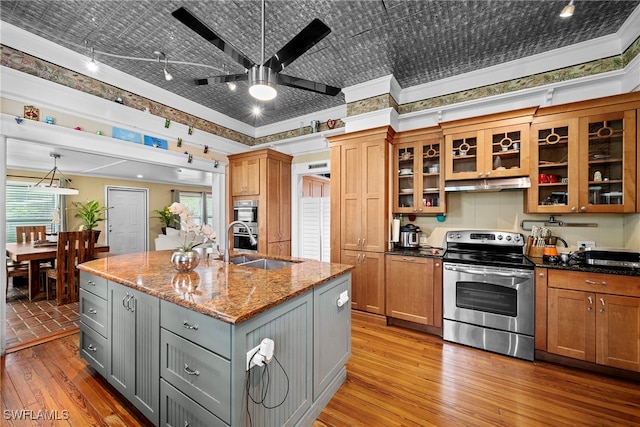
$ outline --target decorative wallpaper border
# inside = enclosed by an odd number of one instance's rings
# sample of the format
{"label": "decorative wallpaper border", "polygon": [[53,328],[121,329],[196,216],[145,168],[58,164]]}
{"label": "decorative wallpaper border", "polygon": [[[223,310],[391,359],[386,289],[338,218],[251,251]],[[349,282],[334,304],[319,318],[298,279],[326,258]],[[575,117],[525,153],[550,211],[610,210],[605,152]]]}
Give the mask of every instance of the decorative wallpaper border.
{"label": "decorative wallpaper border", "polygon": [[[79,91],[113,101],[120,97],[125,105],[142,110],[148,109],[151,114],[193,127],[202,131],[250,146],[280,141],[312,133],[312,128],[308,126],[257,138],[236,131],[127,91],[30,55],[7,46],[0,44],[0,65],[51,81]],[[463,91],[400,105],[389,93],[346,104],[348,117],[393,107],[400,115],[511,92],[621,69],[628,65],[640,52],[640,36],[622,54],[564,68]],[[338,118],[333,128],[342,128],[346,124]],[[329,129],[327,123],[320,123],[318,131],[322,132]]]}
{"label": "decorative wallpaper border", "polygon": [[454,93],[401,105],[399,113],[404,114],[487,97],[508,93],[558,82],[565,81],[612,71],[624,68],[640,53],[640,36],[623,54],[588,62],[565,68],[537,74],[490,85]]}

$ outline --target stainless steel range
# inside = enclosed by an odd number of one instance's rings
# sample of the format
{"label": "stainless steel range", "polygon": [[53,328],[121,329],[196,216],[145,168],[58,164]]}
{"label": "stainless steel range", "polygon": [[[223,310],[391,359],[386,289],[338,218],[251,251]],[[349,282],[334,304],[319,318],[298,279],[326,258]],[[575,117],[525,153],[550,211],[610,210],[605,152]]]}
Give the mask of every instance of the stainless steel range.
{"label": "stainless steel range", "polygon": [[443,338],[446,340],[532,361],[534,356],[534,264],[523,255],[525,242],[524,236],[518,233],[497,231],[477,231],[465,230],[448,232],[446,236],[447,249],[443,258]]}

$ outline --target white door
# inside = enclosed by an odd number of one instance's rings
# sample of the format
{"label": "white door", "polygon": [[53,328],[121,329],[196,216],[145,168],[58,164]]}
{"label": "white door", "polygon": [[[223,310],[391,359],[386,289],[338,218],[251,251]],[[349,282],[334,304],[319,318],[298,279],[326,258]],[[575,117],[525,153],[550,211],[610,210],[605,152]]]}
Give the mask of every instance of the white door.
{"label": "white door", "polygon": [[133,253],[146,251],[148,244],[148,194],[147,189],[122,187],[107,187],[107,201],[106,205],[112,207],[107,212],[107,222],[106,226],[107,234],[106,242],[110,248],[110,253],[117,254]]}
{"label": "white door", "polygon": [[313,259],[325,262],[330,262],[330,197],[319,198],[304,197],[300,199],[300,257]]}

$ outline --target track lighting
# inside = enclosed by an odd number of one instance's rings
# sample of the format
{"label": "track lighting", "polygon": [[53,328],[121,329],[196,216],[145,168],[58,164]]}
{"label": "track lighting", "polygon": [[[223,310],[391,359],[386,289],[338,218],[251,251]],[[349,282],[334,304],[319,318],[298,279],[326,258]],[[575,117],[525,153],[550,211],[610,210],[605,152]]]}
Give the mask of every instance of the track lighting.
{"label": "track lighting", "polygon": [[96,72],[98,69],[97,63],[95,61],[95,53],[93,45],[90,49],[91,53],[91,60],[87,63],[87,67],[90,72]]}
{"label": "track lighting", "polygon": [[568,4],[564,7],[559,15],[560,17],[565,18],[571,17],[575,11],[574,0],[570,0],[569,4]]}
{"label": "track lighting", "polygon": [[168,57],[167,59],[165,56],[164,74],[166,82],[167,81],[171,81],[173,78],[173,77],[167,70]]}
{"label": "track lighting", "polygon": [[157,59],[158,63],[162,60],[164,60],[164,65],[163,69],[164,75],[166,81],[170,81],[174,78],[173,77],[167,70],[168,60],[167,56],[162,52],[160,51],[154,51],[153,54],[157,56]]}

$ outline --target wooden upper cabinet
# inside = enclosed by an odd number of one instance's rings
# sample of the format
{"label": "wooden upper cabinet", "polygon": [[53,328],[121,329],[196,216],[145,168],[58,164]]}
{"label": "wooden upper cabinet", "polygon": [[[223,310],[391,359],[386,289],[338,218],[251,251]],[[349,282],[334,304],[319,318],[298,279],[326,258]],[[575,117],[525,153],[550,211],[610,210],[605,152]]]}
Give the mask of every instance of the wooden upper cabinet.
{"label": "wooden upper cabinet", "polygon": [[274,253],[280,255],[290,255],[291,223],[291,156],[269,149],[265,149],[229,156],[230,166],[229,174],[231,193],[229,204],[231,212],[233,199],[249,198],[258,201],[258,251],[262,253]]}
{"label": "wooden upper cabinet", "polygon": [[450,180],[481,179],[522,176],[529,175],[529,128],[536,108],[529,108],[510,112],[449,122],[441,123],[445,138],[445,179]]}
{"label": "wooden upper cabinet", "polygon": [[260,195],[260,162],[258,158],[251,158],[253,159],[235,160],[230,162],[231,195],[235,196],[256,195]]}
{"label": "wooden upper cabinet", "polygon": [[531,154],[530,158],[532,183],[526,197],[526,211],[532,213],[623,213],[636,211],[638,207],[636,171],[639,159],[636,144],[638,132],[636,120],[638,101],[618,104],[598,106],[588,103],[589,109],[575,109],[554,107],[540,110],[531,127]]}
{"label": "wooden upper cabinet", "polygon": [[389,140],[365,139],[343,144],[337,148],[341,150],[340,178],[340,196],[341,210],[340,215],[341,245],[342,249],[384,252],[387,247],[387,239],[387,189]]}
{"label": "wooden upper cabinet", "polygon": [[394,137],[394,149],[392,159],[393,169],[392,173],[393,213],[446,213],[446,208],[444,188],[444,168],[442,164],[444,160],[444,138],[439,128],[426,128],[417,130],[398,133]]}

